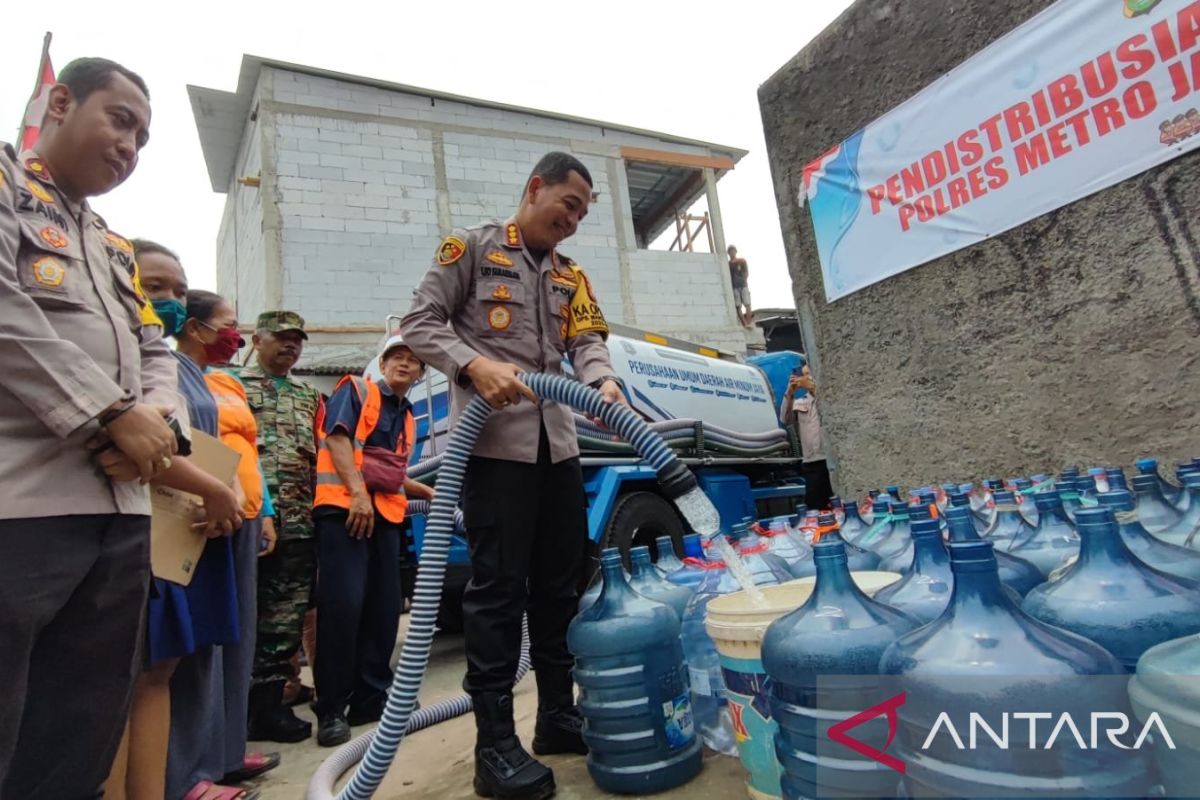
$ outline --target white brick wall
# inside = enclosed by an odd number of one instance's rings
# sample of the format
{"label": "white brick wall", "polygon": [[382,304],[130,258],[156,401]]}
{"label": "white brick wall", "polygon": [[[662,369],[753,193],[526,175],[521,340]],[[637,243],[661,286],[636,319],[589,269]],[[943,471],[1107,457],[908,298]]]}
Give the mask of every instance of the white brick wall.
{"label": "white brick wall", "polygon": [[297,308],[314,325],[380,324],[386,315],[407,309],[414,284],[423,274],[439,241],[432,143],[430,132],[407,125],[286,114],[277,116],[275,125],[284,267],[282,292],[284,305]]}
{"label": "white brick wall", "polygon": [[236,177],[257,175],[261,170],[262,142],[260,127],[257,122],[252,122],[247,128],[241,144],[233,181],[228,192],[219,235],[217,275],[217,291],[233,304],[241,322],[251,322],[264,309],[266,288],[265,275],[266,266],[263,245],[263,218],[262,197],[259,189],[237,184]]}
{"label": "white brick wall", "polygon": [[[508,112],[395,92],[278,70],[266,70],[275,102],[308,107],[311,111],[270,112],[281,227],[282,304],[302,312],[312,325],[379,325],[386,315],[406,312],[413,288],[426,272],[446,226],[470,226],[487,219],[502,219],[514,212],[529,172],[539,157],[554,147],[574,150],[591,172],[600,196],[575,236],[561,250],[585,267],[609,319],[740,352],[746,342],[727,305],[723,267],[712,255],[630,251],[632,297],[622,297],[617,216],[605,158],[569,142],[589,141],[614,156],[619,145],[666,147],[657,139],[523,113]],[[229,200],[237,199],[240,312],[247,319],[262,308],[263,280],[247,273],[246,259],[262,257],[245,238],[261,235],[262,214],[257,191],[236,187]],[[228,242],[232,235],[229,204],[222,229],[221,286],[232,280]],[[256,172],[258,147],[253,147],[238,175]],[[440,198],[435,163],[444,162],[445,197]],[[671,144],[671,150],[700,153],[700,149]],[[542,140],[549,137],[564,140],[558,146]],[[632,307],[634,318],[625,320],[626,306]]]}

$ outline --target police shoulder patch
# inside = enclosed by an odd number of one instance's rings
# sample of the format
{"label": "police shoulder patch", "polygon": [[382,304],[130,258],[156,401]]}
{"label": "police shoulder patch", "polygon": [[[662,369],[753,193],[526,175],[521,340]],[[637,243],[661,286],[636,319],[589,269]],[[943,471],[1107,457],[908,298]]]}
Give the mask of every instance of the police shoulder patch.
{"label": "police shoulder patch", "polygon": [[134,252],[133,244],[127,239],[109,231],[105,233],[106,241],[111,245],[122,252],[129,254]]}
{"label": "police shoulder patch", "polygon": [[463,240],[455,236],[448,236],[443,241],[439,247],[436,257],[437,263],[442,266],[449,266],[457,262],[466,254],[467,246]]}

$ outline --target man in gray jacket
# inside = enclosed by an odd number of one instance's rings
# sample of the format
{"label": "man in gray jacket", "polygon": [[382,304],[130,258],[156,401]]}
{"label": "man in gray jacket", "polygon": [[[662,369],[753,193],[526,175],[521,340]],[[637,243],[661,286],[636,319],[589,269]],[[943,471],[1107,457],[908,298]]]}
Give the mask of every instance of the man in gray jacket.
{"label": "man in gray jacket", "polygon": [[593,199],[592,179],[585,166],[567,153],[549,153],[535,166],[515,215],[508,220],[456,231],[444,240],[400,327],[406,343],[419,358],[448,375],[452,386],[452,414],[455,418],[477,394],[496,409],[484,426],[467,469],[462,501],[473,576],[464,594],[464,628],[468,665],[465,686],[473,698],[477,727],[475,791],[483,797],[542,798],[554,793],[553,772],[527,754],[513,731],[512,689],[520,648],[522,614],[527,610],[539,702],[533,749],[536,754],[586,753],[570,675],[573,659],[566,646],[566,630],[576,608],[587,543],[586,501],[571,408],[539,399],[515,377],[522,372],[562,373],[562,359],[568,355],[577,379],[598,388],[609,402],[624,402],[620,380],[614,377],[605,340],[608,328],[584,271],[554,248],[575,232]]}
{"label": "man in gray jacket", "polygon": [[[86,200],[115,188],[130,175],[147,140],[150,115],[148,93],[141,77],[104,59],[80,59],[65,67],[51,92],[37,147],[19,154],[6,144],[0,152],[0,441],[4,442],[0,471],[0,682],[6,698],[0,706],[0,797],[77,798],[98,796],[121,738],[134,678],[140,669],[143,614],[149,582],[150,495],[145,482],[168,469],[179,442],[164,417],[178,404],[175,362],[163,340],[161,324],[141,292],[131,243],[110,231]],[[113,481],[93,463],[87,444],[101,431],[139,480]]]}

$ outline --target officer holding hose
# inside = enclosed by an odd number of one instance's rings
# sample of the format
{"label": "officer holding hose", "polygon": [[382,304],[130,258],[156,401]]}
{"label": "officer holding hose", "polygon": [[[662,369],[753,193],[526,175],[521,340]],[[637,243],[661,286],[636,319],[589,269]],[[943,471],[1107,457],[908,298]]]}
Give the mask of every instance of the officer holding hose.
{"label": "officer holding hose", "polygon": [[571,408],[538,398],[516,376],[523,371],[562,374],[562,358],[568,356],[577,379],[599,389],[607,402],[625,402],[605,344],[608,329],[586,274],[554,248],[576,232],[595,196],[591,175],[578,158],[552,151],[535,165],[517,210],[511,219],[453,231],[441,244],[399,330],[415,355],[450,377],[454,420],[478,393],[495,409],[481,432],[468,465],[462,503],[473,575],[464,594],[464,629],[468,666],[464,687],[473,699],[477,729],[474,788],[481,797],[548,798],[555,790],[553,772],[524,751],[513,726],[512,690],[519,657],[522,615],[528,613],[532,661],[538,689],[538,712],[532,751],[537,754],[586,753],[570,672],[574,661],[566,646],[566,630],[576,608],[587,543],[586,501]]}

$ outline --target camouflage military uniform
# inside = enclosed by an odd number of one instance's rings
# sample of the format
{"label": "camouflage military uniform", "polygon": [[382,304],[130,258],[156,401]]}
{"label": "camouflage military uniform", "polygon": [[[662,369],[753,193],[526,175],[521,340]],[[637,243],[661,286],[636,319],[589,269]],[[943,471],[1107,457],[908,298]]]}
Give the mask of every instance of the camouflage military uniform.
{"label": "camouflage military uniform", "polygon": [[315,459],[314,422],[322,400],[319,391],[291,377],[277,378],[256,365],[233,370],[242,382],[258,427],[258,449],[266,481],[275,507],[278,542],[274,553],[259,560],[257,645],[253,670],[253,685],[285,681],[293,672],[289,660],[300,645],[302,628],[316,574],[316,555],[311,511],[315,484]]}

